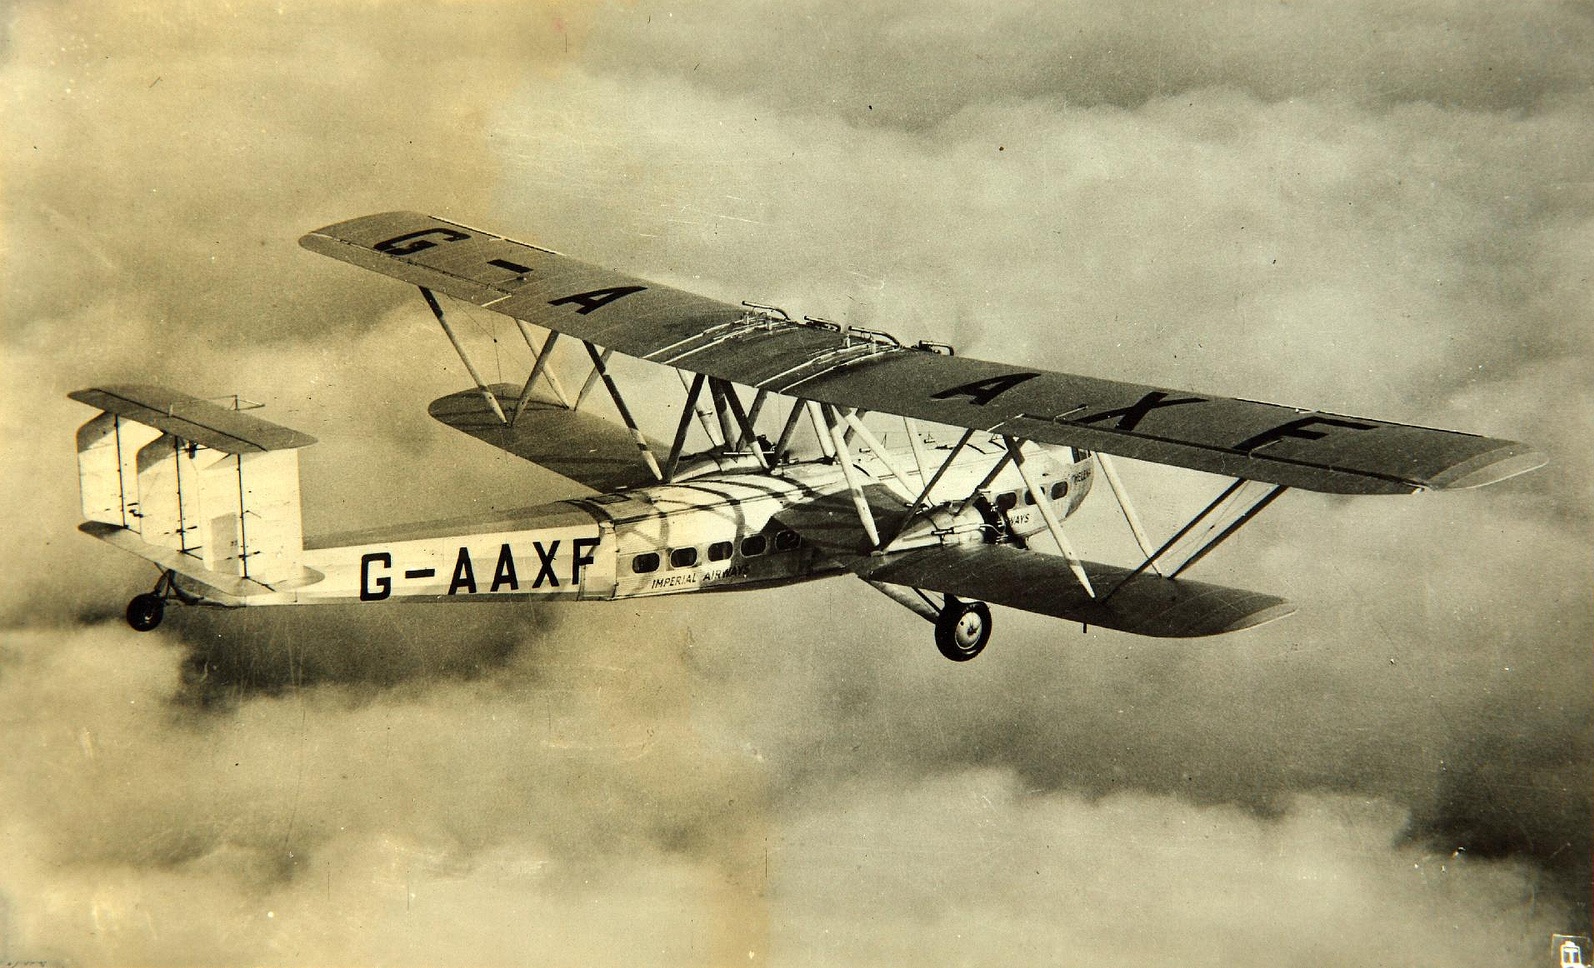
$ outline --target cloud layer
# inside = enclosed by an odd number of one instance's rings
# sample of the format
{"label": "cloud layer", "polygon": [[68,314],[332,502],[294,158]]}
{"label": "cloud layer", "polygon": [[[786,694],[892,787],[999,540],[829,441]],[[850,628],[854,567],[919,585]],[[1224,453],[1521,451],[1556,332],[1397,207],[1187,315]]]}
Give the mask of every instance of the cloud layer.
{"label": "cloud layer", "polygon": [[[1043,952],[1073,963],[1531,963],[1553,931],[1586,926],[1590,817],[1590,328],[1590,20],[1565,5],[1136,8],[813,4],[778,6],[344,5],[241,5],[222,13],[65,3],[18,6],[4,48],[4,429],[0,676],[7,802],[0,814],[0,956],[104,963],[835,963],[966,962]],[[308,527],[323,532],[560,497],[559,484],[430,422],[423,405],[466,379],[403,289],[300,251],[296,236],[328,221],[400,206],[432,211],[692,289],[952,342],[969,354],[1530,439],[1554,458],[1543,472],[1481,492],[1367,503],[1292,494],[1212,565],[1214,580],[1277,591],[1303,604],[1291,622],[1216,642],[1157,644],[1000,611],[993,649],[965,668],[938,659],[920,622],[855,582],[631,605],[180,614],[146,637],[120,625],[120,604],[154,576],[78,534],[71,432],[88,415],[63,394],[88,383],[134,380],[264,400],[269,417],[321,438],[304,456]],[[1132,467],[1132,483],[1156,529],[1199,507],[1212,482]],[[517,375],[513,330],[467,313],[478,357]],[[1099,505],[1077,527],[1095,557],[1129,554],[1123,528]],[[666,382],[644,391],[666,433],[676,401]]]}

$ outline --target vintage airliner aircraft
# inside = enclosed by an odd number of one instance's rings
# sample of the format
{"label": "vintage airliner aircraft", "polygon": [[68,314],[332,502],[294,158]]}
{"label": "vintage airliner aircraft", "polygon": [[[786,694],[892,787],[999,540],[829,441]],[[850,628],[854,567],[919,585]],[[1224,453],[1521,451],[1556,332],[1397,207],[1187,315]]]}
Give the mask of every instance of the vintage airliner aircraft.
{"label": "vintage airliner aircraft", "polygon": [[[355,219],[307,233],[303,247],[416,285],[476,385],[431,403],[434,418],[596,492],[486,520],[435,522],[309,541],[301,531],[297,449],[315,441],[235,408],[148,386],[103,386],[70,395],[99,410],[77,437],[86,532],[153,562],[162,570],[155,590],[132,599],[127,620],[139,631],[156,627],[167,601],[224,606],[520,599],[613,599],[778,585],[850,572],[933,623],[939,651],[959,662],[979,654],[992,632],[988,602],[1133,634],[1172,637],[1213,635],[1259,625],[1294,611],[1279,597],[1192,581],[1183,573],[1292,487],[1347,494],[1394,494],[1485,485],[1541,466],[1543,458],[1522,443],[962,358],[940,344],[903,345],[892,337],[752,304],[728,305],[433,217],[398,211]],[[1234,479],[1201,512],[1161,544],[1148,537],[1109,455],[1180,466]],[[515,322],[533,354],[524,383],[488,385],[458,337],[437,294],[503,314]],[[615,352],[676,369],[687,396],[668,446],[645,436],[607,365]],[[1080,559],[1063,525],[1090,491],[1099,470],[1145,557],[1127,569]],[[572,395],[550,364],[561,338],[584,348],[585,383]],[[904,444],[888,448],[862,418],[899,420]],[[581,409],[600,383],[620,422]]]}

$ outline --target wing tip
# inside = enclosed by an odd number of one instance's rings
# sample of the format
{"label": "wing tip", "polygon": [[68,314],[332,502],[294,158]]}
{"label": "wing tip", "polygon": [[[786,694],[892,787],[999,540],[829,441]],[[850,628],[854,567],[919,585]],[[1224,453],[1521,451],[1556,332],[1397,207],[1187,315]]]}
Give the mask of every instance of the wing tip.
{"label": "wing tip", "polygon": [[1177,582],[1154,576],[1142,576],[1138,581],[1145,590],[1157,589],[1166,592],[1176,585],[1182,589],[1177,594],[1182,599],[1164,612],[1142,606],[1104,620],[1099,615],[1096,625],[1154,638],[1175,639],[1206,638],[1253,629],[1293,615],[1298,609],[1294,603],[1268,594],[1188,582]]}
{"label": "wing tip", "polygon": [[1220,634],[1242,631],[1274,622],[1296,613],[1297,607],[1294,603],[1287,601],[1278,601],[1277,603],[1242,615],[1222,630]]}
{"label": "wing tip", "polygon": [[408,210],[390,210],[338,221],[310,231],[301,236],[298,241],[300,246],[320,254],[327,254],[325,250],[329,243],[348,243],[342,231],[348,227],[373,224],[385,224],[389,222],[417,222],[433,220],[434,217]]}
{"label": "wing tip", "polygon": [[1538,469],[1548,463],[1548,456],[1528,445],[1512,441],[1501,441],[1502,446],[1478,455],[1466,461],[1447,468],[1424,483],[1425,487],[1438,490],[1460,490],[1485,486]]}

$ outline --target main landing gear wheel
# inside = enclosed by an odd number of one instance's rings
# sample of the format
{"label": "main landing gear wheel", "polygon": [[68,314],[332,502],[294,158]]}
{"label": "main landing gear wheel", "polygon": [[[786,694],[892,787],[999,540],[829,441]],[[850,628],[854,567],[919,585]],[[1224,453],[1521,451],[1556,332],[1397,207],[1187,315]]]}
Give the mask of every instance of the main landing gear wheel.
{"label": "main landing gear wheel", "polygon": [[133,629],[140,632],[150,631],[157,627],[163,619],[165,601],[172,597],[184,604],[194,604],[197,600],[185,594],[177,587],[175,573],[169,570],[163,572],[152,591],[134,597],[129,603],[126,610],[126,620]]}
{"label": "main landing gear wheel", "polygon": [[935,623],[935,638],[938,649],[946,658],[960,663],[975,658],[988,643],[993,627],[989,608],[984,602],[972,601],[966,602],[949,595]]}
{"label": "main landing gear wheel", "polygon": [[134,630],[142,632],[153,630],[161,623],[164,612],[164,599],[154,592],[141,594],[133,598],[127,606],[126,617],[129,624]]}

